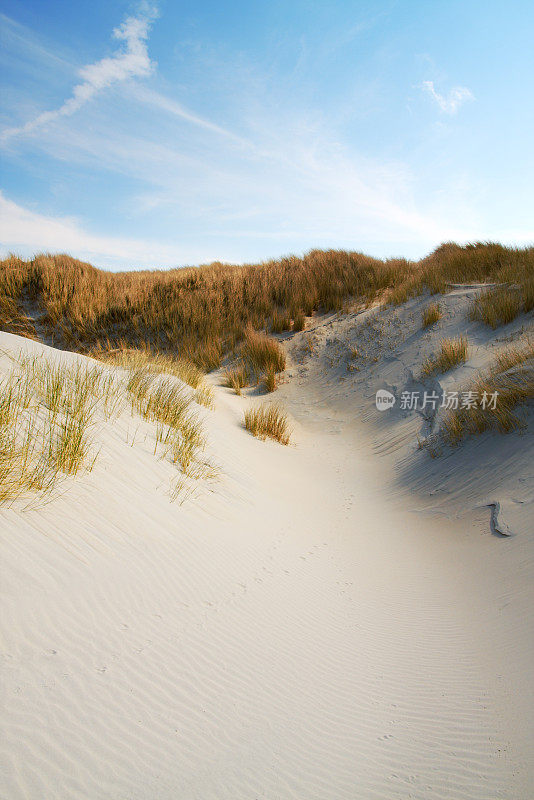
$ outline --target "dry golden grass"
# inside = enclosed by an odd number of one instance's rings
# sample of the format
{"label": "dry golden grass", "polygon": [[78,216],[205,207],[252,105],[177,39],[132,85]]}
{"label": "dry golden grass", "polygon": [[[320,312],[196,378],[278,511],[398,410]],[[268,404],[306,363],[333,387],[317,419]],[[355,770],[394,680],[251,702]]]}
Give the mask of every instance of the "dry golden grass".
{"label": "dry golden grass", "polygon": [[106,350],[101,348],[93,350],[92,355],[102,361],[130,370],[145,368],[155,373],[165,373],[176,377],[195,389],[204,382],[204,374],[200,368],[188,359],[178,358],[171,354],[154,352],[147,346],[135,349],[124,346],[123,347]]}
{"label": "dry golden grass", "polygon": [[[485,374],[479,376],[466,390],[474,392],[479,400],[474,408],[460,408],[449,411],[443,422],[441,429],[441,436],[448,444],[455,444],[467,436],[492,429],[505,433],[522,428],[525,422],[515,412],[516,406],[534,400],[534,342],[526,340],[518,345],[509,348],[498,356]],[[492,403],[489,399],[497,392],[496,402]]]}
{"label": "dry golden grass", "polygon": [[429,377],[435,374],[446,372],[455,366],[465,362],[468,357],[468,343],[465,337],[461,336],[454,339],[442,339],[440,345],[440,349],[436,355],[427,358],[423,364],[421,373],[423,377]]}
{"label": "dry golden grass", "polygon": [[515,319],[522,312],[522,298],[520,289],[512,287],[495,287],[495,288],[485,291],[473,301],[470,313],[470,319],[483,322],[494,329],[501,325],[507,324]]}
{"label": "dry golden grass", "polygon": [[101,360],[134,372],[145,369],[154,374],[167,374],[178,378],[195,390],[193,398],[197,403],[208,408],[214,408],[214,394],[212,389],[206,384],[203,372],[197,365],[187,359],[179,359],[169,354],[152,352],[148,347],[136,349],[124,347],[113,350],[94,350],[93,355]]}
{"label": "dry golden grass", "polygon": [[209,409],[215,409],[215,396],[212,388],[204,382],[197,387],[193,395],[193,398],[195,402]]}
{"label": "dry golden grass", "polygon": [[[387,299],[387,303],[390,305],[400,305],[406,302],[409,298],[418,293],[418,286],[416,281],[413,277],[408,279],[392,289],[388,294]],[[423,287],[421,284],[421,292]]]}
{"label": "dry golden grass", "polygon": [[246,411],[244,415],[244,422],[246,429],[250,431],[255,437],[262,439],[271,438],[279,442],[284,445],[288,445],[290,440],[290,431],[286,414],[280,407],[266,403],[265,404]]}
{"label": "dry golden grass", "polygon": [[278,334],[287,331],[291,329],[291,317],[288,311],[283,311],[275,310],[272,317],[271,325],[271,329],[272,333]]}
{"label": "dry golden grass", "polygon": [[523,297],[523,303],[524,311],[528,312],[534,309],[534,274],[523,283],[522,289]]}
{"label": "dry golden grass", "polygon": [[8,332],[32,339],[37,339],[37,334],[34,326],[28,318],[22,314],[16,298],[0,294],[0,324],[2,329]]}
{"label": "dry golden grass", "polygon": [[[186,359],[178,359],[176,363],[174,370],[170,372],[194,389],[198,389],[204,382],[204,373],[199,367],[192,362]],[[166,360],[168,360],[170,356],[165,356]],[[170,370],[162,370],[166,372]]]}
{"label": "dry golden grass", "polygon": [[233,366],[226,369],[224,375],[224,385],[233,389],[237,395],[241,395],[241,390],[249,384],[249,377],[247,368],[245,363],[242,361]]}
{"label": "dry golden grass", "polygon": [[293,331],[298,332],[305,330],[305,315],[302,311],[297,311],[294,316],[293,321]]}
{"label": "dry golden grass", "polygon": [[440,319],[442,318],[442,314],[440,306],[438,303],[433,303],[427,307],[423,313],[422,318],[422,327],[425,328],[429,327],[434,324]]}
{"label": "dry golden grass", "polygon": [[162,444],[164,456],[169,457],[173,463],[179,463],[185,475],[190,475],[194,467],[200,460],[199,456],[204,449],[206,442],[202,424],[192,409],[193,400],[176,383],[173,379],[154,374],[150,367],[140,367],[132,371],[127,386],[131,401],[132,411],[149,421],[157,422],[156,447]]}
{"label": "dry golden grass", "polygon": [[219,367],[222,355],[233,351],[244,340],[247,330],[269,330],[274,317],[294,316],[293,330],[299,330],[298,316],[321,310],[340,310],[350,296],[367,302],[388,295],[388,302],[398,303],[429,288],[432,293],[444,291],[448,282],[496,282],[522,285],[525,308],[533,303],[534,248],[508,248],[490,242],[461,246],[448,242],[417,263],[402,259],[378,260],[357,252],[313,250],[301,258],[293,256],[256,265],[233,266],[218,263],[175,270],[109,273],[65,255],[42,254],[26,262],[12,255],[0,263],[0,326],[5,330],[37,337],[34,325],[26,311],[28,301],[41,317],[40,325],[61,347],[86,352],[100,345],[106,349],[120,347],[124,342],[135,349],[147,343],[154,351],[175,353],[207,371]]}
{"label": "dry golden grass", "polygon": [[277,380],[276,373],[273,367],[270,367],[266,372],[264,378],[264,382],[265,390],[268,394],[276,390],[277,384]]}
{"label": "dry golden grass", "polygon": [[258,376],[263,372],[273,371],[276,373],[285,369],[286,359],[285,354],[280,344],[274,339],[270,338],[266,335],[250,330],[248,330],[241,351],[242,358]]}

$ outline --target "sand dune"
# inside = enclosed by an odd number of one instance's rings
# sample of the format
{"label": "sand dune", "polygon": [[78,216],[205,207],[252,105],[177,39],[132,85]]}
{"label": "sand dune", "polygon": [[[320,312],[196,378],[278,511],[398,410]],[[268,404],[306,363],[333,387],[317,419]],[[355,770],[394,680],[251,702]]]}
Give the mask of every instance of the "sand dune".
{"label": "sand dune", "polygon": [[[513,518],[514,537],[497,537],[490,532],[491,511],[473,489],[473,503],[449,507],[431,501],[424,487],[414,492],[399,469],[416,421],[399,417],[395,424],[363,419],[361,386],[345,386],[335,374],[340,357],[327,364],[328,319],[315,332],[320,343],[314,357],[299,365],[294,352],[293,376],[279,391],[294,419],[292,446],[254,440],[242,426],[242,412],[252,401],[220,387],[215,374],[216,410],[202,412],[209,435],[209,454],[220,466],[220,480],[181,505],[169,501],[167,486],[173,466],[155,458],[142,430],[133,444],[129,413],[101,431],[101,453],[93,472],[67,484],[64,492],[42,508],[24,511],[17,507],[0,511],[3,600],[3,711],[1,750],[5,798],[152,800],[266,799],[327,800],[382,798],[529,798],[534,783],[532,717],[532,535]],[[0,349],[15,354],[22,348],[55,359],[55,350],[8,334],[0,334]],[[510,472],[508,487],[526,474]],[[368,394],[374,389],[370,374],[364,374]],[[389,436],[396,440],[393,453],[384,446]]]}

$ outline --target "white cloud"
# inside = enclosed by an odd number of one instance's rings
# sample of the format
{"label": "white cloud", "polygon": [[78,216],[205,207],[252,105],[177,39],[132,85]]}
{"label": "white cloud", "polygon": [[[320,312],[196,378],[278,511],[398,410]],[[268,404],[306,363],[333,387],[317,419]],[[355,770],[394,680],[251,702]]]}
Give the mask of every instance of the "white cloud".
{"label": "white cloud", "polygon": [[[33,152],[43,152],[63,163],[95,171],[95,175],[110,173],[113,189],[121,187],[112,174],[133,179],[112,210],[124,226],[130,225],[134,238],[141,223],[149,233],[145,239],[98,235],[96,226],[104,212],[96,207],[90,223],[67,216],[47,216],[14,203],[0,194],[0,238],[5,248],[29,255],[41,250],[64,251],[99,264],[116,267],[167,266],[205,262],[213,259],[258,260],[284,251],[299,252],[313,246],[368,247],[367,243],[378,242],[384,255],[395,242],[395,252],[415,241],[427,250],[445,239],[500,238],[494,230],[484,236],[479,218],[469,214],[469,198],[462,213],[449,192],[420,199],[419,174],[401,163],[364,157],[354,146],[342,144],[337,126],[312,109],[308,113],[256,89],[262,82],[253,76],[243,89],[242,67],[237,77],[231,72],[224,83],[233,94],[228,100],[237,113],[227,116],[236,132],[186,108],[175,98],[154,90],[152,82],[126,80],[149,75],[154,68],[146,48],[152,16],[139,14],[128,19],[113,33],[124,45],[120,52],[83,68],[72,96],[59,108],[41,115],[14,133],[33,130],[50,119],[62,118],[62,124],[43,129],[27,143]],[[454,87],[445,96],[438,93],[430,80],[419,87],[429,94],[444,114],[453,114],[474,95],[464,87]],[[81,118],[72,114],[97,93],[121,81],[121,104],[94,102]],[[533,238],[516,231],[515,241]]]}
{"label": "white cloud", "polygon": [[[53,217],[40,214],[25,208],[10,200],[0,190],[0,249],[4,255],[11,251],[26,257],[32,256],[37,252],[67,252],[78,258],[83,258],[106,266],[153,267],[160,265],[165,267],[199,263],[207,260],[206,251],[180,249],[170,244],[136,239],[95,235],[85,231],[77,220],[69,217]],[[216,253],[208,260],[216,260]]]}
{"label": "white cloud", "polygon": [[[207,251],[205,242],[186,248],[156,241],[89,234],[75,218],[46,216],[23,207],[5,197],[0,190],[0,255],[5,256],[11,251],[23,257],[30,257],[39,252],[65,252],[98,265],[116,269],[151,268],[198,264],[218,260],[243,261],[243,245],[228,244],[222,245],[220,239],[210,245],[211,252]],[[433,232],[431,238],[417,236],[416,258],[423,246],[427,251],[446,239],[454,239],[460,242],[489,239],[513,245],[531,245],[534,241],[534,232],[508,229],[485,231],[476,226],[464,230]],[[306,250],[313,244],[317,246],[360,247],[376,241],[376,256],[387,256],[390,252],[392,239],[384,239],[377,233],[369,231],[369,236],[357,241],[343,229],[322,231],[317,227],[314,234],[320,238],[312,242],[308,234],[302,238],[302,249]],[[227,234],[236,239],[252,237],[257,247],[257,240],[274,238],[278,240],[302,236],[303,230],[300,224],[296,230],[287,229],[274,233],[270,230],[221,231],[221,239]],[[404,249],[411,241],[408,229],[404,229],[396,243]],[[255,255],[251,249],[249,260],[260,260],[261,256]],[[333,233],[337,241],[321,240]],[[417,229],[419,221],[411,220],[412,230]],[[278,250],[273,250],[272,257],[279,255]]]}
{"label": "white cloud", "polygon": [[30,133],[60,117],[71,116],[98,93],[112,85],[134,77],[145,77],[151,73],[154,66],[148,55],[146,42],[151,24],[155,15],[155,10],[151,9],[135,17],[129,17],[112,33],[115,38],[125,43],[124,49],[118,51],[113,55],[81,68],[78,74],[83,80],[75,86],[71,96],[59,108],[42,113],[22,126],[10,128],[3,131],[0,138],[5,141],[20,135]]}
{"label": "white cloud", "polygon": [[430,95],[444,113],[455,115],[461,105],[468,101],[474,100],[474,96],[468,88],[459,86],[451,88],[446,96],[441,94],[436,91],[433,81],[423,81],[422,85],[422,89]]}
{"label": "white cloud", "polygon": [[189,110],[179,103],[172,99],[145,87],[138,86],[133,92],[135,99],[146,104],[191,123],[206,130],[227,138],[247,147],[252,147],[251,143],[242,138],[230,131],[200,116]]}

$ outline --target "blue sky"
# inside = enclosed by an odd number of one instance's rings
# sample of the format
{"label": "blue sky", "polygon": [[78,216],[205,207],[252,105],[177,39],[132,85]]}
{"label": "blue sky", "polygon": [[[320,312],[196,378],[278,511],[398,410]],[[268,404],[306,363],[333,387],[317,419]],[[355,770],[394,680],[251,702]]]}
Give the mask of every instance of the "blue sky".
{"label": "blue sky", "polygon": [[351,248],[379,256],[420,257],[444,240],[495,240],[518,245],[534,243],[534,110],[533,3],[472,0],[313,2],[303,0],[131,3],[120,0],[2,1],[0,21],[2,32],[0,142],[1,159],[0,236],[2,251],[31,255],[37,251],[65,252],[108,268],[165,267],[221,261],[252,262],[319,247]]}

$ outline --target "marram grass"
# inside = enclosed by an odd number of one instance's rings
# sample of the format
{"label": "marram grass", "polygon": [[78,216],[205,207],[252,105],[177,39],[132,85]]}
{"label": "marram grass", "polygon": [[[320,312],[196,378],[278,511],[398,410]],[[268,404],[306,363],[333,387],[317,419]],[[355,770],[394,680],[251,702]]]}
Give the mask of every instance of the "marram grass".
{"label": "marram grass", "polygon": [[422,318],[422,327],[426,328],[431,326],[441,319],[442,315],[441,309],[439,303],[432,303],[427,307],[423,313]]}
{"label": "marram grass", "polygon": [[534,247],[515,248],[493,243],[477,243],[461,246],[449,241],[418,262],[400,258],[381,260],[353,251],[313,250],[302,257],[291,256],[260,264],[238,266],[219,263],[173,270],[109,273],[65,255],[39,254],[27,262],[12,255],[0,262],[0,326],[5,330],[39,339],[38,330],[25,312],[25,299],[29,299],[40,316],[40,328],[64,348],[87,352],[99,346],[138,348],[148,343],[157,352],[176,353],[206,371],[219,367],[223,355],[234,352],[250,330],[287,327],[289,314],[295,331],[304,323],[303,315],[310,316],[317,311],[340,311],[347,299],[356,297],[368,302],[383,299],[395,304],[426,291],[445,292],[449,283],[506,283],[520,287],[524,310],[533,309]]}
{"label": "marram grass", "polygon": [[17,498],[33,492],[49,494],[65,476],[92,469],[96,455],[93,446],[92,429],[96,404],[96,395],[105,395],[106,387],[99,372],[78,365],[53,365],[38,359],[22,358],[0,382],[0,504],[9,504]]}
{"label": "marram grass", "polygon": [[441,339],[439,352],[425,359],[422,368],[422,377],[428,377],[440,373],[444,373],[456,366],[466,362],[468,357],[468,343],[466,337],[461,336],[453,339]]}
{"label": "marram grass", "polygon": [[224,373],[224,385],[230,388],[232,388],[237,395],[241,395],[241,390],[247,386],[250,380],[246,364],[243,360],[226,369]]}
{"label": "marram grass", "polygon": [[521,292],[519,287],[498,287],[482,292],[473,302],[470,312],[470,318],[484,323],[494,329],[502,325],[508,324],[512,321],[521,313],[523,306]]}
{"label": "marram grass", "polygon": [[52,363],[41,357],[21,357],[0,381],[0,505],[10,504],[18,498],[30,495],[49,497],[67,476],[73,477],[92,469],[98,456],[94,433],[96,425],[116,418],[129,404],[132,411],[154,425],[155,437],[155,451],[180,467],[182,474],[194,480],[213,477],[215,470],[202,456],[206,441],[202,423],[194,410],[197,404],[210,405],[214,401],[211,387],[194,379],[193,370],[189,376],[197,385],[192,394],[177,384],[173,375],[158,374],[142,359],[136,362],[137,366],[124,375],[91,363]]}
{"label": "marram grass", "polygon": [[264,404],[245,411],[244,418],[245,427],[256,437],[262,439],[270,438],[284,445],[289,444],[290,438],[290,430],[286,413],[278,406],[273,404],[265,403]]}
{"label": "marram grass", "polygon": [[448,412],[441,426],[441,438],[449,444],[456,444],[467,436],[489,430],[495,430],[502,433],[507,433],[523,428],[525,423],[517,411],[518,406],[534,400],[534,343],[528,338],[517,344],[509,347],[497,356],[487,370],[476,378],[466,390],[474,391],[478,398],[491,398],[497,391],[496,402],[485,402],[485,409],[480,402],[473,408],[459,407]]}

